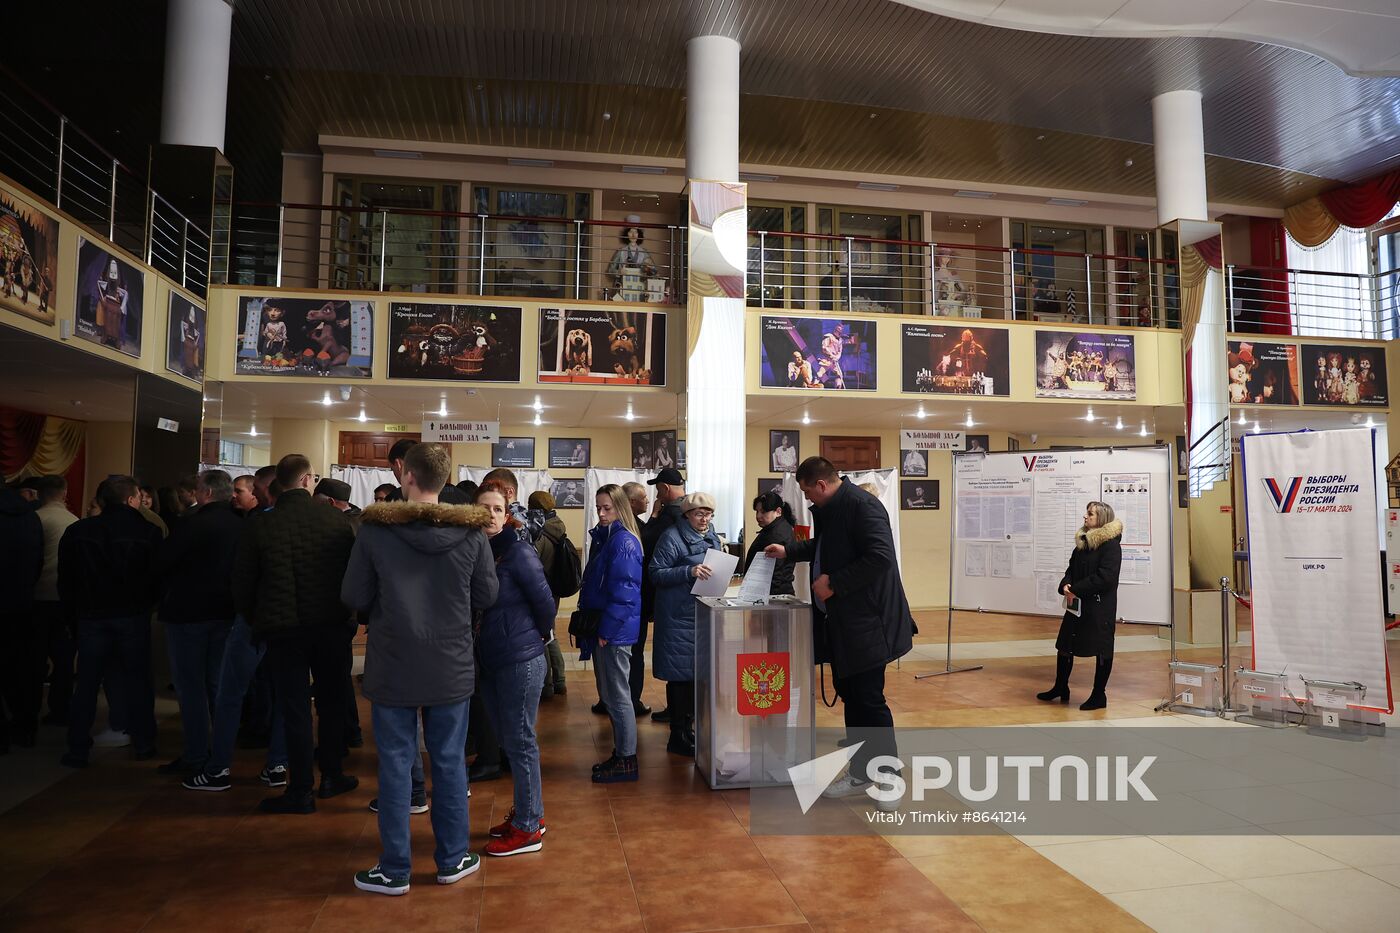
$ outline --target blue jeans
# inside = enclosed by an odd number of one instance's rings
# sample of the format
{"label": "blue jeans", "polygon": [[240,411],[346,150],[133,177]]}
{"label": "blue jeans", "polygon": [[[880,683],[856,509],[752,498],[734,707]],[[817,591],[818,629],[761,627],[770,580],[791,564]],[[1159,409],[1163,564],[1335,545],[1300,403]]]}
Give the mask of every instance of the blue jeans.
{"label": "blue jeans", "polygon": [[614,737],[614,751],[618,756],[627,757],[636,755],[637,735],[636,723],[629,680],[631,653],[631,645],[620,646],[609,644],[595,647],[593,655],[595,678],[600,698],[606,706],[612,722]]}
{"label": "blue jeans", "polygon": [[540,698],[548,667],[547,655],[543,653],[532,659],[496,669],[482,669],[480,684],[493,727],[510,763],[514,787],[514,826],[524,832],[532,833],[538,830],[543,808],[540,768],[540,758],[535,726]]}
{"label": "blue jeans", "polygon": [[77,624],[77,682],[70,712],[68,739],[69,754],[86,761],[92,742],[90,735],[96,712],[96,702],[100,684],[105,676],[119,678],[119,690],[125,710],[125,725],[137,753],[154,751],[156,728],[154,713],[154,693],[150,663],[151,639],[151,621],[148,613],[139,616],[98,620],[80,620]]}
{"label": "blue jeans", "polygon": [[[242,713],[242,705],[265,651],[265,645],[252,643],[250,627],[242,616],[236,616],[227,635],[218,682],[213,717],[213,732],[205,771],[216,774],[229,768]],[[281,715],[274,704],[266,761],[266,767],[285,767],[287,763],[286,741]]]}
{"label": "blue jeans", "polygon": [[[421,763],[418,741],[419,709],[372,704],[372,719],[379,758],[378,823],[382,849],[379,866],[392,880],[409,879],[411,869],[410,816],[411,773],[414,759]],[[454,869],[469,850],[469,827],[465,754],[469,699],[457,703],[421,708],[422,728],[431,766],[434,793],[431,820],[435,841],[435,861],[439,870]]]}
{"label": "blue jeans", "polygon": [[183,761],[192,766],[203,767],[209,756],[212,713],[215,703],[226,643],[232,624],[230,620],[187,623],[166,623],[166,638],[173,680],[178,699],[184,740]]}

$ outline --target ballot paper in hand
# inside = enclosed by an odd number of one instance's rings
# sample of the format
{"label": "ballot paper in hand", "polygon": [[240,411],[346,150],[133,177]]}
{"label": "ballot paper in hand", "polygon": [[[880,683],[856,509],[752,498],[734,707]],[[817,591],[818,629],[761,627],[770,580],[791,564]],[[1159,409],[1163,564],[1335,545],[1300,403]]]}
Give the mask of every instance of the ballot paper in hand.
{"label": "ballot paper in hand", "polygon": [[715,549],[708,549],[702,563],[711,569],[711,576],[707,579],[696,579],[691,591],[693,595],[700,596],[720,597],[725,595],[738,561],[738,557]]}
{"label": "ballot paper in hand", "polygon": [[738,597],[741,602],[753,602],[766,601],[770,594],[773,573],[776,563],[775,559],[759,553],[754,558],[744,576]]}

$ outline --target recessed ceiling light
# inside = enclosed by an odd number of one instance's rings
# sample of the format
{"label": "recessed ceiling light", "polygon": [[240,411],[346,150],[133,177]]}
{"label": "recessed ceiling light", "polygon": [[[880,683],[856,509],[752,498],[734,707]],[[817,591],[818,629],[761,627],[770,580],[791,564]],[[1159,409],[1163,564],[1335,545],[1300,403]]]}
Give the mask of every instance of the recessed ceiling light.
{"label": "recessed ceiling light", "polygon": [[632,174],[663,175],[667,174],[667,169],[662,166],[630,165],[624,165],[620,168],[622,172]]}
{"label": "recessed ceiling light", "polygon": [[358,416],[357,420],[362,423],[368,422],[367,414],[362,408]]}
{"label": "recessed ceiling light", "polygon": [[321,404],[325,406],[330,406],[334,403],[329,393],[326,393],[321,400]]}
{"label": "recessed ceiling light", "polygon": [[249,434],[248,436],[253,437],[257,437],[258,433],[255,424],[251,424]]}
{"label": "recessed ceiling light", "polygon": [[507,160],[509,165],[520,167],[532,167],[541,168],[554,167],[554,160],[542,159],[515,158],[514,157]]}
{"label": "recessed ceiling light", "polygon": [[1095,419],[1092,407],[1089,407],[1086,412],[1085,419],[1088,422],[1093,422]]}
{"label": "recessed ceiling light", "polygon": [[772,174],[759,173],[739,172],[739,180],[746,182],[773,182],[779,180],[779,176]]}
{"label": "recessed ceiling light", "polygon": [[536,412],[532,423],[536,426],[540,426],[542,423],[542,419],[540,413]]}
{"label": "recessed ceiling light", "polygon": [[811,423],[811,419],[808,413],[804,412],[801,423],[804,425],[808,425]]}
{"label": "recessed ceiling light", "polygon": [[1047,199],[1046,203],[1052,205],[1074,207],[1086,205],[1088,201],[1083,199],[1063,198],[1056,197]]}
{"label": "recessed ceiling light", "polygon": [[927,413],[921,404],[916,412],[916,416],[919,420],[923,420],[927,417]]}
{"label": "recessed ceiling light", "polygon": [[1148,430],[1144,421],[1140,427],[1139,436],[1144,437],[1148,437]]}
{"label": "recessed ceiling light", "polygon": [[401,150],[379,149],[373,149],[373,154],[378,157],[385,158],[410,159],[422,159],[423,155],[421,152]]}
{"label": "recessed ceiling light", "polygon": [[973,418],[971,411],[969,410],[966,417],[965,424],[966,427],[971,428],[976,426],[976,423]]}
{"label": "recessed ceiling light", "polygon": [[443,418],[447,417],[448,411],[445,399],[442,399],[437,413],[438,417]]}
{"label": "recessed ceiling light", "polygon": [[900,189],[899,185],[890,183],[868,182],[858,182],[857,188],[865,190],[888,191],[896,191]]}
{"label": "recessed ceiling light", "polygon": [[1120,431],[1124,429],[1123,421],[1120,415],[1115,422],[1115,429]]}
{"label": "recessed ceiling light", "polygon": [[540,412],[543,410],[543,406],[540,397],[536,396],[532,407],[535,412]]}
{"label": "recessed ceiling light", "polygon": [[959,190],[954,193],[956,197],[980,199],[987,199],[995,197],[995,193],[975,190]]}

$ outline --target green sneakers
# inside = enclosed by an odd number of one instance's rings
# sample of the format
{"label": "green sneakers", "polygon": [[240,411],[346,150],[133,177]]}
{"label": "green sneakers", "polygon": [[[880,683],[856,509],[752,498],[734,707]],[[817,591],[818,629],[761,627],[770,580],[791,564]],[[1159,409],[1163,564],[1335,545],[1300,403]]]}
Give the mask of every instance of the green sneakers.
{"label": "green sneakers", "polygon": [[391,878],[384,873],[377,863],[372,869],[357,872],[354,878],[355,885],[359,890],[393,896],[408,894],[410,885],[408,879],[396,880]]}
{"label": "green sneakers", "polygon": [[445,885],[454,883],[477,871],[482,861],[478,855],[467,852],[455,867],[445,870],[439,868],[436,878],[438,884]]}

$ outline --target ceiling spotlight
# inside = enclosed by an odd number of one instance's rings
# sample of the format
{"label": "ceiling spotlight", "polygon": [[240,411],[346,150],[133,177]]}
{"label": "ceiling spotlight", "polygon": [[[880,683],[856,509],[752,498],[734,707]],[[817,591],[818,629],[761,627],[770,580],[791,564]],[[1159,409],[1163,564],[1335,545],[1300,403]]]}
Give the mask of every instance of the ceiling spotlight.
{"label": "ceiling spotlight", "polygon": [[1260,424],[1256,421],[1253,425],[1251,431],[1256,434],[1260,433]]}
{"label": "ceiling spotlight", "polygon": [[971,411],[969,410],[966,417],[965,424],[966,427],[971,428],[976,426],[976,423],[973,418]]}
{"label": "ceiling spotlight", "polygon": [[1374,418],[1368,415],[1363,425],[1368,428],[1375,428],[1375,423]]}
{"label": "ceiling spotlight", "polygon": [[810,425],[811,423],[810,415],[806,412],[804,412],[801,422],[804,425]]}
{"label": "ceiling spotlight", "polygon": [[250,426],[249,437],[257,437],[258,434],[255,423]]}
{"label": "ceiling spotlight", "polygon": [[1139,436],[1144,437],[1148,437],[1148,430],[1144,422],[1140,427]]}
{"label": "ceiling spotlight", "polygon": [[1095,418],[1092,407],[1088,407],[1084,420],[1091,423],[1095,421]]}
{"label": "ceiling spotlight", "polygon": [[320,403],[324,406],[330,406],[334,403],[329,393],[325,393]]}
{"label": "ceiling spotlight", "polygon": [[540,413],[536,412],[533,421],[534,426],[540,426],[542,423],[542,421]]}
{"label": "ceiling spotlight", "polygon": [[437,415],[442,418],[447,417],[448,413],[446,402],[445,398],[441,400]]}
{"label": "ceiling spotlight", "polygon": [[534,400],[533,406],[533,410],[538,413],[543,411],[543,406],[540,397],[537,395]]}
{"label": "ceiling spotlight", "polygon": [[917,419],[922,420],[926,418],[927,414],[924,408],[921,404],[915,414]]}
{"label": "ceiling spotlight", "polygon": [[1115,422],[1115,430],[1123,430],[1124,424],[1120,415]]}
{"label": "ceiling spotlight", "polygon": [[624,416],[625,420],[631,421],[635,420],[635,414],[631,403],[629,402],[626,412]]}
{"label": "ceiling spotlight", "polygon": [[1238,420],[1238,424],[1242,426],[1247,424],[1246,413],[1243,409],[1239,412]]}
{"label": "ceiling spotlight", "polygon": [[367,415],[364,409],[362,408],[359,413],[357,420],[361,423],[364,423],[368,421]]}

